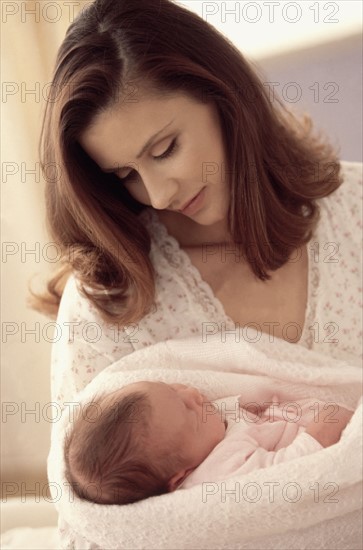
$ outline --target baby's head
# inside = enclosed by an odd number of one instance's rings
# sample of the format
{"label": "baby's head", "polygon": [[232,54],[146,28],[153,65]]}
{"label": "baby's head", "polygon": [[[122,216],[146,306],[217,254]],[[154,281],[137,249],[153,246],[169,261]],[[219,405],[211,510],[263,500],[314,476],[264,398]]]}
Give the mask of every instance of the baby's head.
{"label": "baby's head", "polygon": [[221,416],[207,398],[195,388],[185,385],[143,381],[128,385],[110,394],[98,396],[89,404],[82,408],[66,438],[65,445],[66,478],[79,497],[102,504],[126,504],[175,490],[188,474],[200,464],[224,437],[226,428]]}

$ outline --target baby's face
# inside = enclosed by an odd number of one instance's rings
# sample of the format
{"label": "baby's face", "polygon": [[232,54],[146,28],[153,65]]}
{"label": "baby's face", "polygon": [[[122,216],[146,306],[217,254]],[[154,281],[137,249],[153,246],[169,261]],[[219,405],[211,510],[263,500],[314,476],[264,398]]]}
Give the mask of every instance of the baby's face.
{"label": "baby's face", "polygon": [[138,391],[143,391],[148,394],[152,406],[151,423],[151,436],[154,442],[164,448],[170,443],[170,448],[177,449],[187,458],[189,468],[195,468],[204,460],[213,449],[225,436],[226,427],[220,413],[197,388],[180,384],[168,384],[160,382],[143,382],[132,383],[120,390],[123,394]]}

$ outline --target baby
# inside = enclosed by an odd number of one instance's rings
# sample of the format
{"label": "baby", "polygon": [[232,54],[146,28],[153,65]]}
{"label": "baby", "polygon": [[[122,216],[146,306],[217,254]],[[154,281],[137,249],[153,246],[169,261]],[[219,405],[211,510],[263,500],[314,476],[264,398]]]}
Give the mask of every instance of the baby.
{"label": "baby", "polygon": [[300,410],[304,414],[294,418],[289,410],[280,408],[276,404],[244,407],[241,396],[233,399],[242,414],[238,417],[222,406],[227,400],[212,403],[194,387],[178,384],[143,381],[130,384],[114,392],[98,396],[79,413],[70,432],[66,436],[64,453],[67,479],[79,497],[94,502],[104,504],[125,504],[208,481],[216,481],[238,473],[242,473],[307,454],[336,443],[353,414],[347,409],[322,403],[310,400],[297,401],[292,412]]}

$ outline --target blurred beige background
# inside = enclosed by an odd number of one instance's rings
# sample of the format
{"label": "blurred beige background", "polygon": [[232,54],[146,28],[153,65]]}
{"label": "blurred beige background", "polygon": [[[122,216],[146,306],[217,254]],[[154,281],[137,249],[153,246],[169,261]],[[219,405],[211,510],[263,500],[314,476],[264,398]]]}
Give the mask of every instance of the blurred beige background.
{"label": "blurred beige background", "polygon": [[[43,199],[43,182],[40,171],[37,151],[42,112],[47,96],[47,85],[50,81],[56,52],[74,15],[88,2],[4,2],[2,6],[2,104],[2,144],[1,148],[2,166],[1,206],[2,222],[2,264],[1,310],[2,318],[1,386],[2,399],[1,468],[3,499],[36,491],[41,496],[47,492],[46,465],[51,427],[50,388],[50,357],[53,332],[51,320],[26,308],[27,284],[32,276],[39,289],[47,273],[54,268],[55,248],[49,246],[45,228],[45,215]],[[300,20],[293,23],[294,11],[282,13],[285,2],[281,2],[272,22],[265,11],[259,21],[253,22],[254,13],[234,15],[222,13],[221,4],[231,7],[243,2],[205,2],[183,1],[183,5],[197,12],[227,35],[263,72],[269,82],[278,82],[275,88],[294,109],[309,110],[316,122],[341,149],[341,158],[345,160],[362,160],[361,88],[362,40],[357,31],[361,24],[361,2],[334,2],[339,8],[335,14],[323,7],[328,3],[320,2],[321,13],[315,13],[311,8],[314,2],[298,2],[303,14]],[[353,16],[348,4],[355,9]]]}
{"label": "blurred beige background", "polygon": [[50,400],[50,377],[49,373],[52,332],[51,328],[43,333],[44,327],[50,320],[26,307],[27,284],[31,277],[39,272],[41,281],[54,265],[46,260],[52,258],[45,229],[45,213],[43,199],[44,184],[40,171],[38,156],[38,142],[47,83],[51,82],[51,74],[57,49],[69,24],[68,14],[62,10],[62,17],[55,23],[49,22],[55,18],[55,10],[41,13],[47,2],[2,2],[2,104],[2,144],[1,148],[2,168],[1,202],[2,226],[2,281],[1,296],[2,342],[1,364],[2,432],[1,469],[3,497],[21,489],[21,483],[25,483],[28,490],[34,487],[33,479],[41,482],[40,491],[46,486],[46,457],[48,450],[51,424],[47,419],[47,404]]}

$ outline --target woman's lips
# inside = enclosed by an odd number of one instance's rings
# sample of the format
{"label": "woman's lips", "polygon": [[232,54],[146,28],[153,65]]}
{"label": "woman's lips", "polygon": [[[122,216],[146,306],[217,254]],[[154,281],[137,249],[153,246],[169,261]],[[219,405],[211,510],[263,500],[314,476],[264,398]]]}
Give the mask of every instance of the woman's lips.
{"label": "woman's lips", "polygon": [[186,215],[192,215],[196,213],[202,206],[205,196],[206,187],[205,187],[182,209],[177,211],[179,212]]}

